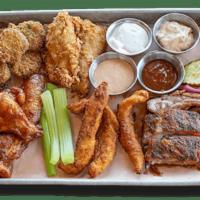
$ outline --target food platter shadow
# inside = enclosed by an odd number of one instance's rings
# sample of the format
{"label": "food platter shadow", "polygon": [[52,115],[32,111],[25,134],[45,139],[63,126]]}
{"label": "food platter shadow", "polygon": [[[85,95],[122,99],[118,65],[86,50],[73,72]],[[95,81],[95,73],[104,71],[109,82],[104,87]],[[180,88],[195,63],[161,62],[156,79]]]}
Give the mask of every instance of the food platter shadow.
{"label": "food platter shadow", "polygon": [[199,187],[195,186],[196,187],[179,187],[175,186],[171,187],[149,187],[151,186],[146,187],[124,186],[57,186],[49,186],[39,185],[35,186],[27,185],[20,185],[16,186],[0,186],[0,196],[3,195],[44,195],[67,196],[98,196],[102,197],[115,196],[139,196],[137,197],[144,196],[152,197],[155,196],[162,196],[166,197],[175,196],[199,196],[200,192]]}

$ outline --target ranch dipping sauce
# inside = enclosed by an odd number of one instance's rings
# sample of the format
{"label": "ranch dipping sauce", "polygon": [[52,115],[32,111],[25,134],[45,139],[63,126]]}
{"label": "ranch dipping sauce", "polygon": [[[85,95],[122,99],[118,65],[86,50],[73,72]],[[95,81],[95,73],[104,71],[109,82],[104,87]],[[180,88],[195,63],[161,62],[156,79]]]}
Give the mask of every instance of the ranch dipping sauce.
{"label": "ranch dipping sauce", "polygon": [[133,82],[135,78],[135,75],[132,67],[129,63],[124,60],[116,58],[112,59],[110,59],[102,61],[97,67],[95,71],[94,70],[94,75],[93,77],[96,85],[98,85],[102,82],[104,81],[108,83],[108,90],[110,94],[114,94],[121,93],[125,90],[130,87]]}
{"label": "ranch dipping sauce", "polygon": [[135,23],[131,22],[124,22],[115,28],[112,33],[109,40],[109,43],[112,48],[117,49],[120,53],[129,54],[134,54],[134,53],[142,51],[147,46],[149,39],[148,35],[145,29],[139,25]]}

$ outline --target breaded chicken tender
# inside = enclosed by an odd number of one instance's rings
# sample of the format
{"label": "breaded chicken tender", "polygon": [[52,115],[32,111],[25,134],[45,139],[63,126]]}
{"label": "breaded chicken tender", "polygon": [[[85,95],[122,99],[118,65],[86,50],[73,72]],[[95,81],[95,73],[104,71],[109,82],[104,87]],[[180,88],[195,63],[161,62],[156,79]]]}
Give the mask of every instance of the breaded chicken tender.
{"label": "breaded chicken tender", "polygon": [[16,25],[10,23],[9,26],[9,27],[16,28],[22,32],[24,34],[28,41],[30,46],[29,45],[29,50],[33,51],[37,51],[40,50],[44,43],[45,39],[45,30],[43,26],[40,22],[36,21],[31,21],[31,20],[29,21],[25,21]]}
{"label": "breaded chicken tender", "polygon": [[149,98],[149,94],[147,91],[143,90],[139,90],[135,92],[134,93],[134,94],[129,97],[125,99],[120,103],[118,107],[118,111],[117,115],[120,127],[119,134],[119,139],[122,146],[125,150],[129,156],[133,164],[136,173],[140,174],[143,170],[145,161],[144,156],[141,145],[138,140],[137,136],[134,129],[134,122],[132,116],[132,110],[134,105],[140,103],[146,102]]}
{"label": "breaded chicken tender", "polygon": [[19,61],[24,53],[29,49],[29,43],[25,36],[19,30],[12,28],[5,28],[0,35],[0,62],[5,62],[13,64]]}
{"label": "breaded chicken tender", "polygon": [[112,110],[111,110],[108,105],[104,110],[104,111],[101,124],[99,133],[98,134],[96,143],[95,152],[93,160],[90,164],[88,170],[88,174],[93,178],[101,174],[112,161],[116,152],[118,129],[119,129],[119,125],[116,117]]}
{"label": "breaded chicken tender", "polygon": [[71,17],[73,18],[73,22],[75,26],[75,30],[78,37],[81,41],[81,50],[79,62],[80,68],[79,76],[80,80],[80,82],[76,82],[73,86],[73,90],[75,91],[82,96],[86,96],[88,94],[89,88],[89,80],[88,76],[89,68],[94,58],[101,54],[105,50],[106,46],[106,37],[105,39],[106,33],[106,28],[102,26],[98,25],[95,24],[88,20],[82,20],[81,18],[77,17]]}
{"label": "breaded chicken tender", "polygon": [[27,51],[26,53],[22,55],[21,59],[12,66],[12,72],[16,75],[20,77],[27,77],[38,72],[42,65],[42,60],[41,56],[39,52],[35,52]]}
{"label": "breaded chicken tender", "polygon": [[61,169],[63,169],[67,174],[71,174],[75,175],[80,173],[87,166],[91,160],[94,154],[96,137],[96,134],[100,125],[103,113],[103,111],[106,106],[108,102],[109,95],[108,94],[108,88],[107,83],[103,82],[102,84],[98,86],[93,93],[86,104],[83,116],[82,123],[79,133],[75,151],[75,161],[73,164],[65,165],[62,163],[59,165]]}
{"label": "breaded chicken tender", "polygon": [[4,84],[5,83],[10,79],[11,75],[10,70],[7,64],[8,63],[0,63],[0,84]]}
{"label": "breaded chicken tender", "polygon": [[71,19],[67,12],[63,11],[59,12],[52,23],[48,25],[48,30],[46,40],[46,48],[47,50],[45,58],[45,62],[47,74],[50,81],[55,83],[61,86],[70,88],[74,82],[78,81],[78,74],[80,69],[79,64],[80,46],[80,42],[75,33],[74,26]]}

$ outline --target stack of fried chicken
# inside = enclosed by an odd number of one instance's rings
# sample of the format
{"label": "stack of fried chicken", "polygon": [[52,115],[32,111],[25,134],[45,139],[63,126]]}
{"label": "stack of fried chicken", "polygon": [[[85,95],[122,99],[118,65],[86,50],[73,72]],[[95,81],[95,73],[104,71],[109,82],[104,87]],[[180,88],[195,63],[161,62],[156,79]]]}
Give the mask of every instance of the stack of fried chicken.
{"label": "stack of fried chicken", "polygon": [[[0,30],[0,84],[3,88],[0,94],[0,177],[11,177],[12,161],[18,158],[30,142],[37,137],[41,136],[42,132],[38,126],[38,122],[42,106],[40,96],[45,87],[45,80],[55,83],[60,86],[65,87],[82,97],[87,95],[89,90],[88,70],[91,63],[95,57],[102,53],[105,49],[106,44],[105,37],[106,30],[104,26],[97,25],[88,20],[81,19],[80,17],[70,16],[66,11],[62,11],[54,18],[53,22],[48,25],[44,25],[36,21],[27,21],[16,24],[10,23]],[[13,78],[23,80],[23,85],[19,87],[8,87]],[[110,112],[108,109],[108,114],[104,114],[106,119]]]}

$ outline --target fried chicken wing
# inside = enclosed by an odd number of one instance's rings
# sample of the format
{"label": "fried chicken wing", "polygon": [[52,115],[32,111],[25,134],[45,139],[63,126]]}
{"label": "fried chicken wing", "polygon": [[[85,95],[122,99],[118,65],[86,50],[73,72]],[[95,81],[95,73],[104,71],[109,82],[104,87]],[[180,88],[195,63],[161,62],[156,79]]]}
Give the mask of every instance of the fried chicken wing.
{"label": "fried chicken wing", "polygon": [[30,121],[35,124],[39,121],[40,116],[42,107],[41,96],[42,93],[45,87],[45,80],[44,76],[37,74],[33,75],[29,78],[29,79],[25,81],[24,86],[24,90],[26,98],[25,97],[25,102],[22,106],[22,108],[28,119]]}
{"label": "fried chicken wing", "polygon": [[101,54],[105,49],[106,45],[106,38],[105,40],[106,31],[105,27],[98,25],[95,24],[88,20],[82,20],[81,18],[77,17],[73,17],[73,23],[74,23],[77,36],[80,38],[81,42],[81,50],[79,62],[80,68],[79,76],[80,80],[80,82],[76,82],[73,86],[73,90],[77,92],[81,95],[83,96],[87,95],[89,88],[89,83],[88,74],[89,68],[94,58]]}
{"label": "fried chicken wing", "polygon": [[19,30],[12,28],[5,28],[0,35],[0,62],[5,62],[9,63],[14,64],[15,62],[20,60],[22,55],[27,51],[29,47],[29,43],[25,36]]}
{"label": "fried chicken wing", "polygon": [[4,62],[0,63],[0,84],[4,84],[5,83],[10,79],[11,75],[10,70],[7,64],[8,63],[2,63]]}
{"label": "fried chicken wing", "polygon": [[59,12],[52,23],[48,25],[48,30],[46,40],[46,47],[47,51],[45,57],[46,69],[48,76],[49,80],[61,86],[70,88],[74,82],[78,81],[78,73],[80,69],[79,64],[80,46],[80,42],[75,33],[74,26],[70,17],[67,12],[63,11]]}
{"label": "fried chicken wing", "polygon": [[27,146],[23,141],[22,139],[17,136],[13,134],[7,133],[0,133],[0,178],[10,178],[12,173],[12,168],[13,160],[19,158],[26,147]]}
{"label": "fried chicken wing", "polygon": [[144,167],[145,160],[144,159],[144,155],[142,149],[142,148],[135,133],[134,127],[134,123],[131,115],[134,104],[146,102],[149,98],[149,95],[147,91],[143,90],[138,90],[140,91],[137,91],[131,96],[125,99],[119,104],[118,111],[117,115],[120,127],[119,135],[119,139],[122,146],[128,154],[134,166],[136,173],[140,174],[142,171]]}
{"label": "fried chicken wing", "polygon": [[0,132],[13,133],[17,134],[18,135],[22,138],[23,138],[25,142],[28,142],[37,137],[41,135],[42,132],[32,123],[28,120],[22,109],[19,105],[15,100],[12,95],[7,92],[1,92],[0,95]]}
{"label": "fried chicken wing", "polygon": [[43,26],[40,22],[36,21],[29,20],[31,21],[25,21],[16,25],[11,23],[10,22],[9,27],[16,28],[22,32],[24,34],[28,41],[30,46],[29,45],[29,50],[36,51],[40,50],[42,47],[44,43],[45,39],[45,34],[46,34],[45,30]]}
{"label": "fried chicken wing", "polygon": [[97,176],[103,172],[106,168],[112,161],[114,157],[116,150],[116,145],[119,125],[116,117],[112,110],[107,106],[104,110],[104,111],[101,124],[99,133],[98,133],[93,161],[89,164],[88,174],[93,178]]}
{"label": "fried chicken wing", "polygon": [[39,52],[35,52],[27,51],[26,53],[22,55],[21,59],[14,64],[12,68],[12,72],[16,75],[20,77],[26,77],[24,78],[31,76],[33,74],[38,73],[38,72],[42,65],[42,60],[41,56]]}
{"label": "fried chicken wing", "polygon": [[108,98],[107,83],[103,82],[93,93],[86,104],[84,113],[81,127],[79,133],[78,139],[76,145],[75,156],[75,160],[74,164],[66,165],[62,163],[60,164],[60,168],[64,170],[66,173],[70,174],[74,174],[74,175],[79,173],[88,165],[92,158],[94,153],[95,147],[95,142],[96,134],[98,130],[101,120],[103,113],[103,111],[106,106],[108,102]]}
{"label": "fried chicken wing", "polygon": [[3,91],[6,92],[12,95],[13,98],[20,106],[24,104],[25,102],[25,94],[23,90],[21,88],[17,87],[12,87]]}

